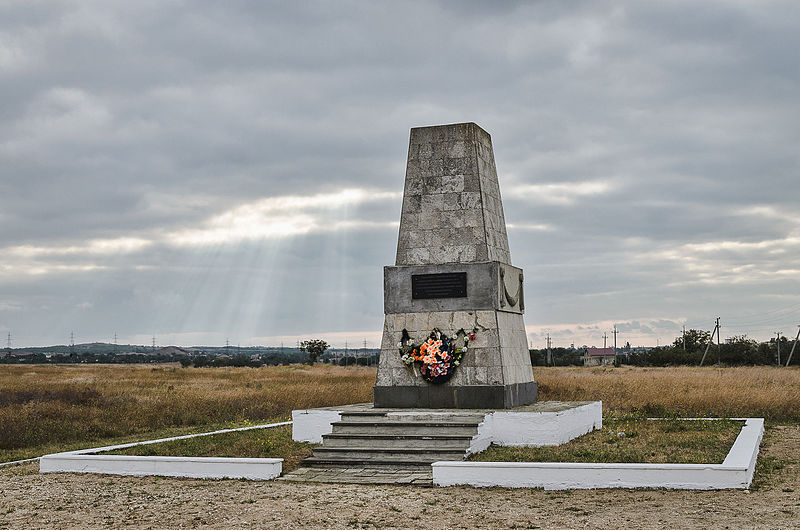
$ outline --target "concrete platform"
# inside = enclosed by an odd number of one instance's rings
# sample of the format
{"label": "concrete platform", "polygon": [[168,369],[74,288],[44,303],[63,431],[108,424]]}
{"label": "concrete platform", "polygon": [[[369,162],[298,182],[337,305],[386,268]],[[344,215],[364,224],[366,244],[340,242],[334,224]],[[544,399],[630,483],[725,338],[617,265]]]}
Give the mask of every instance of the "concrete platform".
{"label": "concrete platform", "polygon": [[370,403],[312,409],[295,410],[292,414],[294,441],[322,443],[324,435],[332,433],[332,424],[341,421],[342,415],[385,414],[388,419],[396,421],[406,420],[419,422],[424,420],[445,421],[460,418],[476,418],[477,432],[472,437],[464,456],[485,450],[490,444],[513,446],[536,446],[559,445],[577,437],[602,427],[602,402],[574,402],[543,401],[511,409],[411,409],[377,408]]}

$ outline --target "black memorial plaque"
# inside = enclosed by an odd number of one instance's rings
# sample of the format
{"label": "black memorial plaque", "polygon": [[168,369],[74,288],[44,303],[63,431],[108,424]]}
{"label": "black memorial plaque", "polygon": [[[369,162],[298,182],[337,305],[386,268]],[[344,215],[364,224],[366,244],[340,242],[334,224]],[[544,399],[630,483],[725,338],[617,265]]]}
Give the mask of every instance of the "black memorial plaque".
{"label": "black memorial plaque", "polygon": [[411,276],[412,282],[412,299],[460,298],[461,297],[467,297],[467,272],[454,272],[452,273],[420,274]]}

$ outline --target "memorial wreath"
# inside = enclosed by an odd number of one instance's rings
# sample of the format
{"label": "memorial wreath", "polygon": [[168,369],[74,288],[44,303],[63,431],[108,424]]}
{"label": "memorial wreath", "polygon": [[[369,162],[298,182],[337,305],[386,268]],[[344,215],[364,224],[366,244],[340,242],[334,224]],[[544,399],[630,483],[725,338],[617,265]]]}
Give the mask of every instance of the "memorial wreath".
{"label": "memorial wreath", "polygon": [[[475,340],[476,328],[468,335],[462,328],[452,337],[448,337],[436,327],[424,342],[417,344],[411,343],[407,330],[403,329],[403,335],[399,346],[402,363],[416,372],[416,367],[424,379],[432,383],[442,383],[450,379],[467,351],[469,342]],[[457,343],[460,338],[463,338],[463,345],[458,347]]]}

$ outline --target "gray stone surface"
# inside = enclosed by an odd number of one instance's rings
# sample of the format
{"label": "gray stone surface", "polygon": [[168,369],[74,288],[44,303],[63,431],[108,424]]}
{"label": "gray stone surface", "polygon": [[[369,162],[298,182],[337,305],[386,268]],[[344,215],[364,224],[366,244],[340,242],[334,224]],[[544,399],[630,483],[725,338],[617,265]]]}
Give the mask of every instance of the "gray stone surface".
{"label": "gray stone surface", "polygon": [[[522,270],[507,264],[496,262],[482,262],[480,263],[462,263],[421,266],[397,266],[384,268],[384,313],[389,314],[416,313],[426,313],[450,310],[451,311],[499,310],[510,312],[521,313],[524,306],[522,294]],[[459,298],[425,299],[413,299],[407,294],[411,292],[412,275],[446,273],[452,272],[467,272],[467,296]]]}
{"label": "gray stone surface", "polygon": [[343,483],[360,484],[403,485],[432,486],[432,468],[428,466],[402,467],[373,467],[357,466],[353,467],[339,466],[322,467],[318,468],[304,467],[282,476],[278,480],[297,482]]}
{"label": "gray stone surface", "polygon": [[405,185],[396,260],[396,265],[417,265],[495,261],[511,263],[504,217],[490,135],[473,122],[444,126],[412,128],[410,138]]}

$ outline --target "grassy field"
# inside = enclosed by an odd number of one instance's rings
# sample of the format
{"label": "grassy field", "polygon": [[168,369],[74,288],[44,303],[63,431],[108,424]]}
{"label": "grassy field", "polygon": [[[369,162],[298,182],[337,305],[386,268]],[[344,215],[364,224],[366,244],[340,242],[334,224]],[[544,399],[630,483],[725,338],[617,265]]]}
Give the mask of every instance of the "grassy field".
{"label": "grassy field", "polygon": [[534,373],[539,386],[540,400],[603,400],[604,410],[632,411],[639,410],[654,417],[675,414],[687,416],[742,417],[761,417],[775,421],[800,421],[800,369],[759,366],[722,368],[708,367],[641,368],[635,367],[605,368],[581,368],[577,367],[535,368]]}
{"label": "grassy field", "polygon": [[[287,419],[293,409],[371,401],[376,369],[363,367],[301,366],[246,368],[183,368],[173,365],[0,365],[0,461],[21,459],[59,451],[168,436],[241,425],[249,421],[266,422]],[[652,415],[676,414],[690,416],[757,416],[780,422],[800,421],[800,370],[794,368],[752,367],[720,368],[622,368],[534,368],[542,400],[603,400],[605,410],[640,411]]]}
{"label": "grassy field", "polygon": [[301,365],[281,367],[183,369],[175,365],[1,365],[0,370],[0,461],[28,458],[55,451],[196,432],[241,425],[249,421],[268,422],[288,419],[294,409],[370,401],[375,375],[375,368],[318,366],[311,368]]}
{"label": "grassy field", "polygon": [[653,421],[636,414],[624,414],[619,416],[607,415],[604,419],[604,428],[582,436],[560,446],[546,447],[503,447],[493,446],[481,453],[470,456],[470,460],[481,461],[544,462],[699,463],[722,463],[745,422],[728,420],[684,420],[672,419]]}

